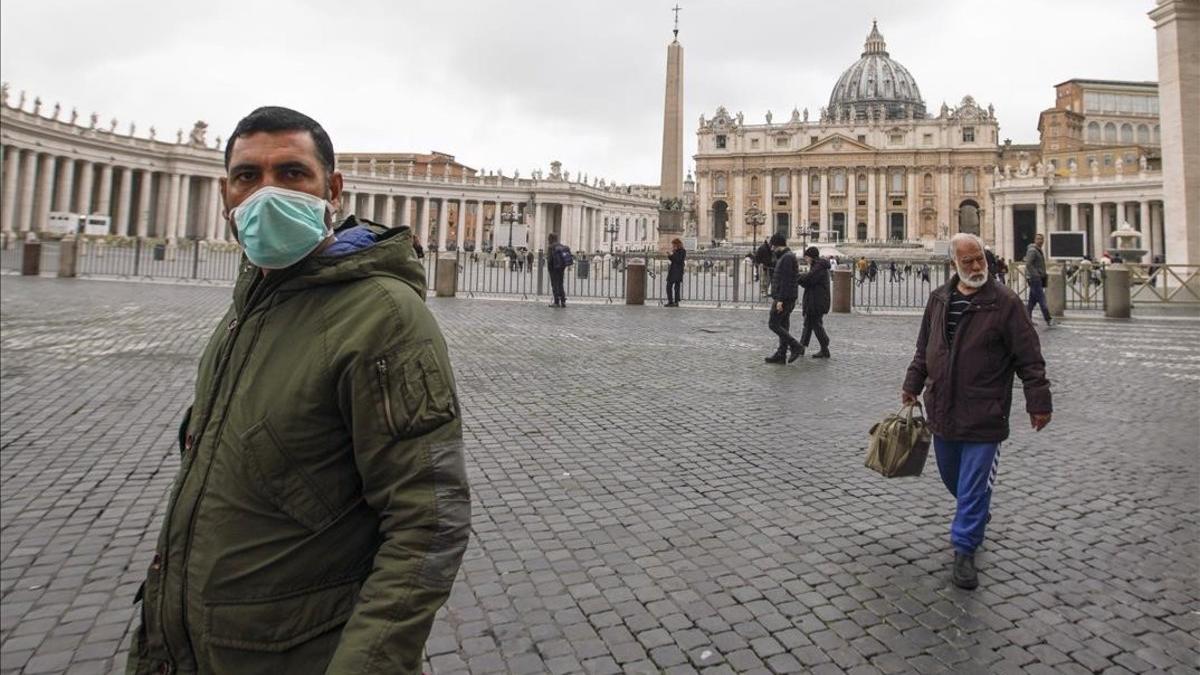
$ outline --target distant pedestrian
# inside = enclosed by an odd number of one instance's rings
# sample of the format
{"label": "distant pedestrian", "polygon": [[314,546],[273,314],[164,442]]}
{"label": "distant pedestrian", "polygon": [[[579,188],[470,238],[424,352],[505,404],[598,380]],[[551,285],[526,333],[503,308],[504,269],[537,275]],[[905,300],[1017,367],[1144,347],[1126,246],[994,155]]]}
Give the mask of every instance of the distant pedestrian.
{"label": "distant pedestrian", "polygon": [[683,246],[683,242],[678,238],[674,238],[671,243],[673,248],[669,256],[669,267],[666,279],[666,293],[667,301],[664,307],[679,307],[681,283],[684,275],[684,263],[686,256],[686,251]]}
{"label": "distant pedestrian", "polygon": [[997,279],[1001,285],[1007,285],[1007,279],[1006,279],[1009,269],[1008,264],[1003,257],[997,259],[997,270],[996,275]]}
{"label": "distant pedestrian", "polygon": [[776,257],[770,244],[770,240],[764,240],[755,252],[753,259],[755,266],[755,273],[760,285],[760,293],[765,297],[769,292],[769,285],[773,276],[773,269]]}
{"label": "distant pedestrian", "polygon": [[[786,246],[786,239],[781,233],[776,233],[768,240],[775,259],[772,282],[770,290],[772,299],[768,323],[768,328],[778,336],[778,348],[774,354],[764,359],[767,363],[779,364],[793,361],[803,354],[803,347],[790,333],[790,316],[794,310],[798,297],[798,281],[799,269],[795,254]],[[789,349],[791,353],[790,359],[788,355]]]}
{"label": "distant pedestrian", "polygon": [[798,275],[798,284],[805,288],[802,306],[803,326],[800,342],[801,355],[809,344],[811,337],[815,334],[821,349],[811,357],[817,359],[830,358],[829,346],[830,340],[823,326],[823,316],[830,311],[831,295],[831,276],[829,262],[821,258],[817,247],[811,246],[803,252],[810,269]]}
{"label": "distant pedestrian", "polygon": [[869,281],[873,283],[876,281],[878,273],[878,263],[874,260],[870,260],[868,266],[867,274]]}
{"label": "distant pedestrian", "polygon": [[865,256],[861,256],[856,263],[856,269],[858,273],[858,285],[861,286],[867,279],[869,264]]}
{"label": "distant pedestrian", "polygon": [[418,237],[414,236],[413,239],[413,248],[418,259],[419,258],[425,258],[425,253],[424,249],[422,246]]}
{"label": "distant pedestrian", "polygon": [[889,261],[889,282],[894,282],[903,281],[895,261]]}
{"label": "distant pedestrian", "polygon": [[1032,320],[1034,307],[1039,306],[1047,326],[1053,326],[1051,316],[1049,312],[1044,290],[1048,279],[1042,247],[1044,242],[1044,236],[1040,233],[1035,236],[1034,242],[1028,245],[1025,258],[1025,273],[1028,284],[1028,293],[1027,308],[1029,316]]}
{"label": "distant pedestrian", "polygon": [[1050,422],[1052,410],[1051,393],[1036,331],[1017,294],[989,278],[982,241],[974,235],[960,233],[951,238],[950,249],[957,272],[946,284],[931,293],[919,331],[915,352],[900,393],[904,405],[915,404],[923,389],[939,472],[945,485],[958,502],[949,537],[954,549],[953,584],[967,590],[978,586],[974,554],[982,542],[990,516],[990,502],[997,473],[1000,443],[1008,437],[1014,373],[1021,378],[1031,427],[1038,432]]}
{"label": "distant pedestrian", "polygon": [[985,246],[985,251],[984,249],[989,278],[996,278],[998,274],[999,262],[997,258],[988,246]]}
{"label": "distant pedestrian", "polygon": [[929,284],[931,280],[930,278],[931,272],[929,264],[922,264],[919,269],[919,273],[921,280],[923,284]]}
{"label": "distant pedestrian", "polygon": [[550,307],[565,308],[566,298],[564,284],[565,269],[573,262],[569,248],[559,243],[557,232],[548,234],[548,252],[546,258],[546,264],[551,283],[553,301]]}

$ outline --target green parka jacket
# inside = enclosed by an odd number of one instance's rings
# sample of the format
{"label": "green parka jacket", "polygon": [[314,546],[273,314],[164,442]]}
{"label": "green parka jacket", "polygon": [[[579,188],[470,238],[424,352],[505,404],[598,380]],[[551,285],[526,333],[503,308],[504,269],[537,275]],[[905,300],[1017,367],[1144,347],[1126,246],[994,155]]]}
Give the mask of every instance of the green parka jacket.
{"label": "green parka jacket", "polygon": [[[425,281],[406,227],[390,230],[367,223],[379,240],[372,246],[340,257],[316,256],[266,276],[244,261],[230,308],[211,337],[201,359],[193,405],[181,431],[181,462],[148,576],[140,592],[143,620],[132,642],[128,673],[418,673],[421,653],[436,611],[447,598],[468,541],[470,502],[464,466],[460,413],[446,343],[425,303]],[[350,218],[340,230],[363,224]]]}

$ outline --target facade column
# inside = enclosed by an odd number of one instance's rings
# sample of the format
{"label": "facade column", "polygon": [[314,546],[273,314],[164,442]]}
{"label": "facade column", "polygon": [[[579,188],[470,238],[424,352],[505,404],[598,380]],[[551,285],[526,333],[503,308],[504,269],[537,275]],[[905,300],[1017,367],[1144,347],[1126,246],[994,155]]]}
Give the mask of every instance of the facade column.
{"label": "facade column", "polygon": [[467,225],[467,219],[468,203],[466,199],[459,199],[459,204],[457,217],[456,236],[456,242],[457,250],[463,250],[465,242],[465,237]]}
{"label": "facade column", "polygon": [[795,170],[790,170],[790,202],[792,206],[791,210],[789,231],[786,236],[790,239],[796,237],[800,227],[803,223],[801,217],[801,192],[800,185],[801,179],[800,172]]}
{"label": "facade column", "polygon": [[745,241],[745,197],[743,192],[744,180],[744,172],[739,169],[733,171],[733,210],[730,216],[733,234],[732,241]]}
{"label": "facade column", "polygon": [[29,231],[31,227],[34,213],[33,208],[36,168],[37,170],[38,153],[34,151],[24,151],[24,161],[19,178],[20,182],[20,209],[19,216],[16,226],[23,232]]}
{"label": "facade column", "polygon": [[165,225],[162,232],[168,240],[175,240],[178,236],[178,224],[179,198],[181,182],[181,176],[178,174],[170,174],[166,206]]}
{"label": "facade column", "polygon": [[877,202],[876,173],[873,168],[867,171],[867,230],[869,239],[878,239],[877,222]]}
{"label": "facade column", "polygon": [[[947,167],[939,167],[939,181],[938,218],[940,222],[934,224],[939,228],[935,233],[935,239],[942,239],[942,225],[945,226],[945,239],[947,240],[961,229],[961,223],[957,223],[953,213],[950,196],[951,190],[951,170]],[[982,223],[979,223],[980,232],[983,233]],[[975,185],[979,185],[978,177]],[[961,177],[958,182],[961,186]]]}
{"label": "facade column", "polygon": [[[586,206],[580,206],[575,209],[578,216],[577,221],[577,227],[578,233],[576,239],[578,243],[576,250],[581,250],[586,252],[585,239]],[[650,240],[656,238],[656,235],[651,233],[649,220],[647,220],[644,240]]]}
{"label": "facade column", "polygon": [[364,217],[368,220],[375,221],[375,193],[367,193],[364,213]]}
{"label": "facade column", "polygon": [[810,176],[810,172],[807,168],[800,171],[800,210],[798,220],[806,233],[809,229],[810,213],[810,185],[811,181]]}
{"label": "facade column", "polygon": [[1006,199],[1002,202],[1003,218],[1003,231],[998,239],[1004,242],[1004,249],[1006,257],[1016,259],[1016,252],[1013,250],[1015,246],[1013,227],[1014,217],[1013,205]]}
{"label": "facade column", "polygon": [[438,213],[437,251],[441,252],[446,250],[448,223],[448,210],[449,201],[444,197],[439,200]]}
{"label": "facade column", "polygon": [[429,237],[430,231],[430,198],[427,196],[420,198],[421,202],[418,212],[418,221],[415,229],[420,233],[419,239],[426,248],[430,245]]}
{"label": "facade column", "polygon": [[1101,202],[1092,202],[1092,213],[1089,239],[1094,257],[1100,257],[1103,253],[1104,240],[1103,211]]}
{"label": "facade column", "polygon": [[907,204],[906,231],[905,238],[911,240],[916,239],[920,239],[919,218],[919,197],[917,177],[918,172],[915,167],[908,167],[906,170],[907,177],[906,206]]}
{"label": "facade column", "polygon": [[205,205],[202,211],[200,234],[206,241],[218,241],[220,237],[219,224],[219,211],[220,207],[219,192],[219,178],[210,178],[207,182],[207,186],[205,190]]}
{"label": "facade column", "polygon": [[118,183],[118,197],[114,220],[114,232],[120,236],[129,236],[130,230],[131,215],[130,211],[131,203],[133,173],[131,168],[121,166],[117,177]]}
{"label": "facade column", "polygon": [[1036,233],[1046,235],[1046,219],[1045,215],[1046,207],[1044,201],[1038,201],[1035,205],[1035,211]]}
{"label": "facade column", "polygon": [[382,224],[390,228],[394,226],[395,199],[391,193],[383,196],[383,210]]}
{"label": "facade column", "polygon": [[410,217],[409,211],[411,207],[411,200],[409,197],[402,195],[398,195],[396,199],[399,203],[399,212],[398,227],[409,227],[411,218]]}
{"label": "facade column", "polygon": [[891,232],[889,214],[889,190],[887,169],[883,168],[878,169],[877,184],[877,196],[878,200],[876,207],[878,211],[877,220],[879,239],[887,241],[891,239]]}
{"label": "facade column", "polygon": [[820,170],[819,183],[820,190],[819,197],[819,231],[826,232],[830,229],[829,224],[829,171],[827,167]]}
{"label": "facade column", "polygon": [[858,222],[857,215],[857,167],[852,167],[847,170],[846,180],[847,207],[845,240],[852,241],[857,238],[857,226]]}
{"label": "facade column", "polygon": [[55,210],[61,212],[71,212],[73,209],[73,198],[74,178],[75,160],[72,158],[64,158],[58,177],[57,197]]}
{"label": "facade column", "polygon": [[176,221],[176,237],[180,239],[189,237],[189,229],[191,213],[190,208],[190,198],[191,176],[183,175],[180,179],[178,214]]}
{"label": "facade column", "polygon": [[474,250],[478,252],[482,251],[483,243],[483,236],[485,212],[485,202],[481,199],[478,204],[476,220],[476,224],[474,232]]}
{"label": "facade column", "polygon": [[142,238],[149,236],[149,230],[151,195],[153,183],[153,173],[149,170],[142,170],[139,191],[139,198],[135,233],[137,237]]}
{"label": "facade column", "polygon": [[0,205],[0,230],[7,234],[12,234],[14,230],[17,182],[19,173],[20,150],[10,145],[4,148],[5,157],[3,178],[2,201]]}
{"label": "facade column", "polygon": [[344,189],[340,198],[341,202],[341,209],[343,218],[347,217],[351,215],[355,215],[356,207],[356,195],[348,189]]}
{"label": "facade column", "polygon": [[51,207],[54,183],[56,163],[56,157],[52,155],[43,155],[40,162],[41,166],[38,177],[37,199],[35,209],[35,217],[33,228],[39,231],[46,231],[48,224],[48,217]]}
{"label": "facade column", "polygon": [[1142,234],[1141,245],[1149,251],[1150,255],[1146,262],[1152,262],[1154,254],[1154,232],[1151,226],[1150,207],[1150,202],[1142,199],[1139,203],[1139,229]]}
{"label": "facade column", "polygon": [[94,164],[89,161],[80,161],[80,176],[76,204],[78,211],[81,215],[87,215],[93,212],[92,206],[93,206],[92,196],[94,183]]}
{"label": "facade column", "polygon": [[96,213],[112,217],[111,201],[113,170],[112,164],[103,164],[101,168],[99,192],[97,196],[97,204]]}
{"label": "facade column", "polygon": [[1070,213],[1070,231],[1081,231],[1079,220],[1079,203],[1074,202],[1069,205]]}
{"label": "facade column", "polygon": [[559,242],[563,244],[569,244],[573,235],[572,229],[574,224],[574,205],[564,203],[562,206],[559,233]]}

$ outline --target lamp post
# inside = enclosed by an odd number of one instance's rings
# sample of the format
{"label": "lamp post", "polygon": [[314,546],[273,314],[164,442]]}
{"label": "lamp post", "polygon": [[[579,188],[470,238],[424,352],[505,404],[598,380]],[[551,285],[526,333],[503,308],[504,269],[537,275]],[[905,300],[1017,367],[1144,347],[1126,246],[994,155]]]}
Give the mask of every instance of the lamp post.
{"label": "lamp post", "polygon": [[753,242],[757,246],[757,229],[765,223],[766,219],[766,214],[759,209],[756,204],[752,204],[745,214],[745,223],[752,228],[753,234]]}
{"label": "lamp post", "polygon": [[615,218],[604,226],[604,231],[608,236],[610,244],[610,255],[612,255],[616,236],[619,232],[619,226]]}
{"label": "lamp post", "polygon": [[508,246],[509,250],[512,250],[513,230],[514,225],[519,223],[521,219],[521,215],[516,210],[516,206],[515,204],[510,207],[510,210],[501,212],[501,221],[508,226],[509,231]]}

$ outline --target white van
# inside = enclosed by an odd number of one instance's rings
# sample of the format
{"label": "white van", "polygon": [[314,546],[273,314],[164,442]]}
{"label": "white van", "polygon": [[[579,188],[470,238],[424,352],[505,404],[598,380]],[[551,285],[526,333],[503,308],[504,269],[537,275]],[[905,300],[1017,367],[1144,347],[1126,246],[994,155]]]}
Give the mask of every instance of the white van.
{"label": "white van", "polygon": [[83,220],[79,214],[64,212],[49,212],[46,230],[48,234],[60,237],[70,234],[78,234]]}

